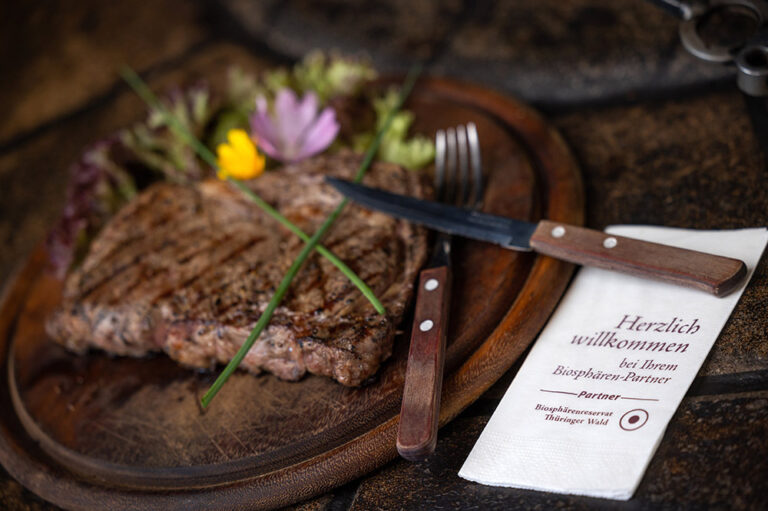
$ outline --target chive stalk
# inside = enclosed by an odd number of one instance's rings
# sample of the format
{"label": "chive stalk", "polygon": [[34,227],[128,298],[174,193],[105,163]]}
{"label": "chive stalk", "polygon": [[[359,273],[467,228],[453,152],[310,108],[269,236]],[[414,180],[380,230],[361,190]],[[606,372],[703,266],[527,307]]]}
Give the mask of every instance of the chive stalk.
{"label": "chive stalk", "polygon": [[[256,325],[246,340],[233,358],[227,365],[201,399],[202,408],[207,408],[213,398],[238,366],[268,323],[275,309],[284,296],[290,286],[292,280],[315,246],[333,224],[349,201],[345,197],[306,244],[289,269]],[[371,164],[379,148],[384,134],[389,129],[395,115],[403,106],[421,72],[420,66],[414,66],[409,72],[400,91],[397,103],[387,116],[381,128],[368,148],[353,181],[360,182]]]}

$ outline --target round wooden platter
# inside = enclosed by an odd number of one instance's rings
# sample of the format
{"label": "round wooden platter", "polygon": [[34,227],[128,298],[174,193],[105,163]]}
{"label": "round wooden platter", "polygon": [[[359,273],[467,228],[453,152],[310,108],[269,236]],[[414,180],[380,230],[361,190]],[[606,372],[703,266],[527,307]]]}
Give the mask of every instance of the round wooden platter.
{"label": "round wooden platter", "polygon": [[[215,375],[184,370],[163,356],[146,359],[115,358],[98,352],[79,357],[65,352],[44,335],[45,316],[58,303],[61,284],[45,271],[46,254],[42,248],[33,255],[5,290],[0,310],[0,377],[9,384],[0,388],[0,461],[12,476],[41,497],[68,509],[251,509],[275,507],[301,501],[362,476],[396,457],[395,441],[410,327],[407,317],[396,340],[394,356],[385,363],[374,382],[359,389],[346,388],[326,378],[310,376],[297,383],[282,382],[270,375],[236,374],[204,413],[197,404]],[[545,257],[505,250],[487,244],[458,240],[454,252],[455,278],[440,422],[443,426],[486,391],[517,360],[545,323],[569,281],[573,266]],[[544,217],[574,224],[583,223],[583,192],[577,166],[560,136],[529,108],[512,99],[474,85],[436,78],[421,79],[408,106],[417,114],[415,129],[432,137],[436,129],[473,121],[478,125],[487,177],[485,211],[532,220]]]}

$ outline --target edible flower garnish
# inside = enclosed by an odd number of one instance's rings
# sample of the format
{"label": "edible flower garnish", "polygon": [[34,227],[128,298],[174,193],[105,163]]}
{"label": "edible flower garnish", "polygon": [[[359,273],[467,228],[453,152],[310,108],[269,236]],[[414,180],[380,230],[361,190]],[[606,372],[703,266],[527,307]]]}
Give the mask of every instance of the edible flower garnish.
{"label": "edible flower garnish", "polygon": [[217,157],[218,167],[217,174],[220,179],[225,180],[230,177],[242,180],[252,179],[262,174],[265,166],[265,157],[258,153],[255,143],[243,129],[230,129],[227,134],[227,142],[217,146]]}
{"label": "edible flower garnish", "polygon": [[312,156],[326,149],[336,137],[340,128],[334,109],[328,106],[318,114],[318,99],[315,93],[308,91],[300,101],[294,91],[288,88],[278,90],[271,113],[266,96],[259,96],[256,101],[256,111],[250,119],[252,133],[259,138],[261,149],[272,158],[287,163],[297,162]]}

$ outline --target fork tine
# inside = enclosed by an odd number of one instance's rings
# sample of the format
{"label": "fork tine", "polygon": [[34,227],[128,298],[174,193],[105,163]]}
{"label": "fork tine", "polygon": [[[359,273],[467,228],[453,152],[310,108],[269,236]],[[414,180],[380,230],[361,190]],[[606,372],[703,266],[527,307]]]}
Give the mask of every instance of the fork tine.
{"label": "fork tine", "polygon": [[456,131],[452,128],[448,128],[446,131],[447,143],[446,162],[446,192],[442,200],[449,203],[453,201],[455,196],[457,186],[456,179],[456,154],[457,150],[456,137]]}
{"label": "fork tine", "polygon": [[467,146],[467,134],[464,126],[461,125],[456,128],[456,132],[458,153],[458,170],[457,183],[456,206],[466,206],[469,198],[469,176]]}
{"label": "fork tine", "polygon": [[446,191],[445,181],[446,143],[446,134],[444,130],[437,130],[435,137],[435,171],[434,182],[436,197],[436,199],[441,201],[446,200],[444,196]]}
{"label": "fork tine", "polygon": [[481,205],[483,198],[483,183],[482,164],[480,150],[479,139],[475,123],[467,123],[467,135],[470,155],[472,167],[473,179],[474,197],[472,207],[477,208]]}

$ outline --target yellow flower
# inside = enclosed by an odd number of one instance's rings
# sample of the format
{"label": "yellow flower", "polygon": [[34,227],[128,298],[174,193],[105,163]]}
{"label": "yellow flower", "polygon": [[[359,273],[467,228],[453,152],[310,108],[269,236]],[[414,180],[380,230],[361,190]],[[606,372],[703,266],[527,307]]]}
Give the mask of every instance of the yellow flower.
{"label": "yellow flower", "polygon": [[242,180],[258,177],[263,172],[265,164],[265,157],[257,152],[256,144],[243,129],[233,129],[228,131],[227,136],[228,143],[222,143],[217,148],[218,165],[219,169],[217,174],[220,179],[224,180],[230,177]]}

